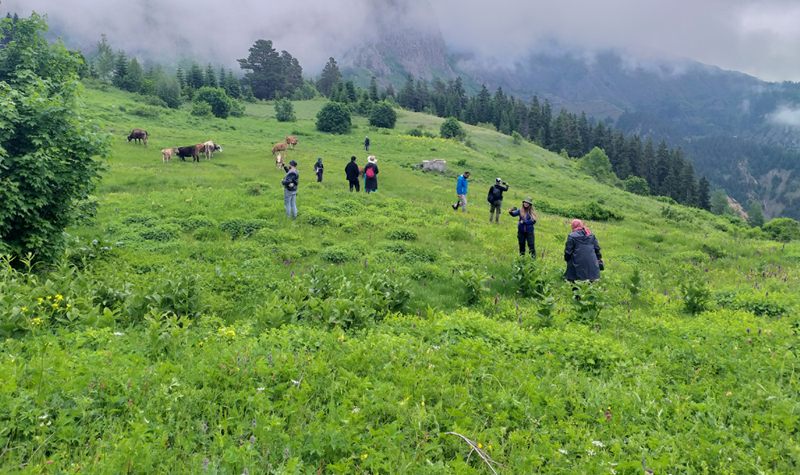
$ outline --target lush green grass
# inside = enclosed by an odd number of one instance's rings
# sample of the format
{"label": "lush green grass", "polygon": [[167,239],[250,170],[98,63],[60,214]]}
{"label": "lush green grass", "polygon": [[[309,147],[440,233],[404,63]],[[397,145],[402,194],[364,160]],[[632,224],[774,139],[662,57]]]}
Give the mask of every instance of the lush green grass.
{"label": "lush green grass", "polygon": [[[395,131],[370,129],[362,117],[348,136],[316,133],[312,120],[322,101],[296,102],[297,123],[277,123],[270,105],[249,104],[244,118],[198,119],[183,111],[158,110],[158,117],[143,118],[133,95],[91,89],[86,92],[86,113],[112,134],[112,156],[97,192],[98,216],[68,231],[76,240],[58,271],[26,275],[4,268],[0,280],[0,312],[5,339],[0,345],[0,466],[15,471],[282,473],[490,473],[487,467],[453,431],[479,442],[504,473],[643,473],[643,464],[657,473],[792,473],[798,471],[798,302],[800,247],[759,240],[757,234],[709,214],[608,188],[579,173],[572,161],[485,129],[467,126],[471,148],[457,142],[404,135],[415,126],[437,133],[440,118],[401,111]],[[573,212],[594,203],[623,217],[621,221],[587,222],[600,239],[607,267],[602,282],[582,291],[580,302],[561,279],[563,246]],[[511,217],[489,225],[485,193],[497,175],[511,183],[506,208],[531,195],[539,209],[537,266],[516,259],[516,230]],[[284,216],[280,178],[269,150],[291,132],[301,143],[288,155],[300,163],[299,219],[292,223]],[[363,136],[369,134],[380,168],[378,194],[349,194],[342,169],[354,153],[364,165]],[[212,161],[162,163],[159,149],[212,139],[225,147]],[[466,168],[472,171],[469,213],[453,213],[455,176]],[[411,166],[431,157],[447,159],[451,172],[441,176],[422,173]],[[150,146],[128,144],[124,138],[133,126],[150,131]],[[325,182],[315,184],[311,167],[317,156],[325,159]],[[687,297],[706,304],[695,316],[685,310]],[[535,297],[517,292],[524,272]]]}

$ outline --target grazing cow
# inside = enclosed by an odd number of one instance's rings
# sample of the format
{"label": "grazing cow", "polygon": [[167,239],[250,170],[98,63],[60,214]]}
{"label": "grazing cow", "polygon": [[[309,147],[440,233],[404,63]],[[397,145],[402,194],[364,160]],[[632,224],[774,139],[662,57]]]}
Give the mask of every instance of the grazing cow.
{"label": "grazing cow", "polygon": [[167,148],[161,150],[162,156],[162,161],[165,162],[170,161],[173,155],[173,154],[177,154],[177,149],[173,148]]}
{"label": "grazing cow", "polygon": [[208,141],[203,143],[203,152],[207,159],[212,159],[214,151],[222,151],[222,147],[218,144],[217,144],[212,141]]}
{"label": "grazing cow", "polygon": [[132,140],[141,143],[143,142],[146,147],[147,143],[148,137],[148,132],[142,129],[134,128],[127,137],[127,141],[129,142]]}
{"label": "grazing cow", "polygon": [[285,137],[285,143],[291,147],[293,149],[298,144],[298,140],[296,136],[292,135],[290,135]]}
{"label": "grazing cow", "polygon": [[284,164],[283,157],[281,153],[278,153],[275,158],[276,168],[280,169],[281,168],[282,168]]}
{"label": "grazing cow", "polygon": [[273,155],[274,155],[280,152],[285,152],[287,149],[287,144],[285,143],[277,143],[273,146],[272,151]]}
{"label": "grazing cow", "polygon": [[192,162],[200,162],[199,153],[203,147],[201,143],[197,145],[195,145],[180,147],[177,148],[177,154],[180,159],[184,162],[186,157],[192,157]]}

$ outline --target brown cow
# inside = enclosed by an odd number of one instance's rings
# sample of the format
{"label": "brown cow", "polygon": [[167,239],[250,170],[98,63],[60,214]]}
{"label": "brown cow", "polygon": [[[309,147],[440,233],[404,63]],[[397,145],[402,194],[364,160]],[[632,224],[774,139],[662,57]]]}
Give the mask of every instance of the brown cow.
{"label": "brown cow", "polygon": [[285,137],[285,143],[291,147],[293,149],[298,144],[298,140],[296,136],[292,135],[290,135]]}
{"label": "brown cow", "polygon": [[127,141],[129,142],[133,140],[140,143],[143,142],[146,147],[147,143],[148,137],[149,136],[148,132],[142,129],[134,128],[127,137]]}
{"label": "brown cow", "polygon": [[277,143],[273,146],[272,151],[273,155],[274,155],[280,152],[284,152],[287,150],[287,146],[288,147],[286,143]]}

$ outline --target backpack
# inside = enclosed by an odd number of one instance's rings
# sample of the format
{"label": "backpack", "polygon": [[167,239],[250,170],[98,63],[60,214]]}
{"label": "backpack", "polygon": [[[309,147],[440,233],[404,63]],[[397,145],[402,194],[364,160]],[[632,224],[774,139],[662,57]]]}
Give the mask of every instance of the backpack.
{"label": "backpack", "polygon": [[374,167],[367,167],[365,174],[366,177],[371,179],[375,177],[375,174]]}
{"label": "backpack", "polygon": [[502,195],[500,190],[498,190],[495,186],[491,186],[488,193],[487,200],[490,204],[492,204],[497,201],[500,200]]}

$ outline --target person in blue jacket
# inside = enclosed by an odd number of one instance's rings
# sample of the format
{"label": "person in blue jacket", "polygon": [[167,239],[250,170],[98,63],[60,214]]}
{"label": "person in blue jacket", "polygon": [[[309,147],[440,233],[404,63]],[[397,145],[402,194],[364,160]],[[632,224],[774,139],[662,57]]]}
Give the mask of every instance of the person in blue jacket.
{"label": "person in blue jacket", "polygon": [[456,187],[456,191],[458,198],[457,202],[451,206],[455,211],[461,206],[462,212],[466,212],[467,202],[468,184],[468,180],[470,176],[470,172],[466,170],[463,174],[458,176]]}
{"label": "person in blue jacket", "polygon": [[537,217],[532,204],[532,199],[528,197],[522,201],[522,207],[518,210],[515,206],[509,210],[509,214],[514,217],[518,217],[518,240],[520,256],[524,256],[527,243],[528,250],[532,258],[536,258],[535,243],[534,226],[537,221]]}

